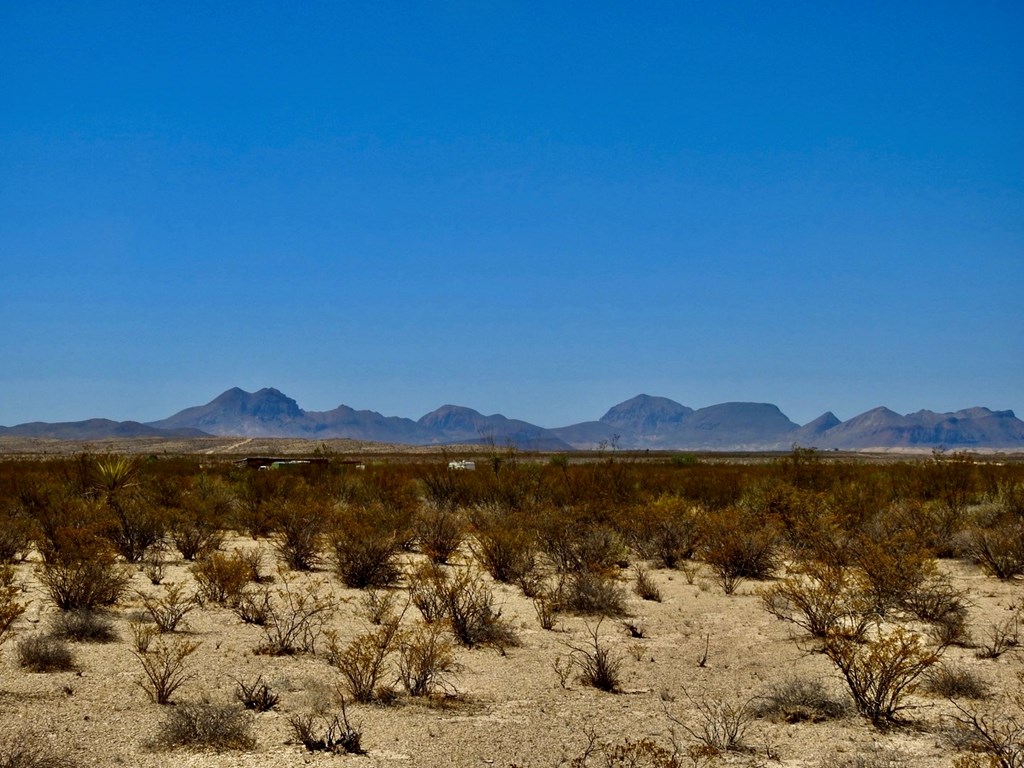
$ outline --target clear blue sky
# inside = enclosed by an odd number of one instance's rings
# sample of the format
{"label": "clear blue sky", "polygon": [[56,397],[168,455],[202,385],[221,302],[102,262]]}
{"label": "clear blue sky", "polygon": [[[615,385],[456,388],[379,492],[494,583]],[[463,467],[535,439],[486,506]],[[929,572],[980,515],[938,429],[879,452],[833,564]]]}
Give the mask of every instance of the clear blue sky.
{"label": "clear blue sky", "polygon": [[734,399],[774,403],[800,424],[831,408],[842,419],[881,404],[897,410],[1024,407],[1024,5],[1019,2],[263,3],[40,2],[0,3],[0,424],[90,418],[153,420],[211,399],[227,387],[278,387],[311,411],[346,405],[415,418],[448,401],[553,427],[598,417],[611,405],[641,392],[668,396],[694,408]]}

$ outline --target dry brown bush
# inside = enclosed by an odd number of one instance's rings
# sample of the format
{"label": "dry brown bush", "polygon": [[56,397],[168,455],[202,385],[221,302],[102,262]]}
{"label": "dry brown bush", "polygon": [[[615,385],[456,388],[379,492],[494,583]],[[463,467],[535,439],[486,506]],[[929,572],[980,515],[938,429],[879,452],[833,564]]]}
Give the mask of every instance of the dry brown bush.
{"label": "dry brown bush", "polygon": [[699,557],[712,568],[726,594],[733,594],[740,582],[746,579],[764,580],[772,576],[778,564],[781,538],[776,523],[742,507],[731,507],[707,514],[702,519]]}
{"label": "dry brown bush", "polygon": [[205,600],[228,605],[236,603],[240,597],[244,588],[253,579],[252,566],[237,550],[229,555],[221,552],[213,551],[198,559],[190,568],[192,574],[197,584],[200,596]]}
{"label": "dry brown bush", "polygon": [[349,587],[358,588],[376,587],[381,588],[396,585],[402,573],[398,561],[400,533],[394,526],[386,509],[378,505],[359,509],[351,508],[341,512],[335,526],[327,535],[334,553],[336,568],[343,582]]}

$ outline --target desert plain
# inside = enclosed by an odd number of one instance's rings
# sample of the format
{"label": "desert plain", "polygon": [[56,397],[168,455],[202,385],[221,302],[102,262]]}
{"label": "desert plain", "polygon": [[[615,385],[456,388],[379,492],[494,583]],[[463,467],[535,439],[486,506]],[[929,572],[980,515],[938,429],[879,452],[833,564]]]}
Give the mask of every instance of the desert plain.
{"label": "desert plain", "polygon": [[[1004,544],[1021,535],[1013,500],[1023,487],[1024,465],[1010,459],[929,456],[872,461],[804,455],[756,458],[595,456],[587,458],[463,453],[477,462],[475,471],[448,469],[452,453],[318,452],[331,479],[314,476],[309,464],[261,471],[238,465],[229,450],[158,451],[148,444],[135,452],[41,450],[12,453],[2,462],[4,525],[27,525],[28,540],[9,560],[8,593],[23,609],[9,625],[0,650],[0,765],[154,766],[522,766],[777,766],[835,768],[1020,765],[1024,754],[1018,628],[1024,597],[1016,577],[999,578],[975,555],[985,534]],[[806,564],[872,571],[859,556],[871,543],[886,551],[886,536],[894,536],[893,552],[925,552],[920,578],[909,586],[955,602],[960,624],[951,631],[939,616],[909,609],[919,598],[895,595],[887,606],[873,603],[853,655],[898,630],[911,634],[922,669],[900,693],[898,714],[873,721],[857,708],[845,677],[820,637],[806,630],[792,601],[768,602],[773,584],[819,584]],[[105,642],[67,641],[73,661],[66,671],[35,672],[23,665],[21,647],[29,639],[52,635],[63,616],[47,583],[47,564],[60,558],[27,507],[53,477],[88,497],[75,513],[98,514],[117,502],[105,494],[146,492],[131,502],[169,510],[156,541],[128,559],[120,550],[112,562],[124,580],[114,601],[95,608],[113,635]],[[310,596],[320,607],[311,634],[280,654],[268,648],[268,625],[245,620],[236,597],[218,601],[202,588],[195,569],[210,552],[186,559],[174,543],[174,522],[203,507],[184,503],[201,476],[213,477],[226,505],[217,511],[216,554],[257,564],[261,580],[248,583],[241,592],[281,601],[289,594]],[[407,537],[391,553],[395,576],[374,588],[354,588],[339,568],[337,529],[362,515],[380,514],[381,500],[398,485],[410,505]],[[244,530],[247,483],[292,485],[331,521],[313,531],[309,563],[289,568],[277,507],[291,509],[287,495],[264,498],[265,530]],[[428,572],[447,584],[464,579],[486,596],[485,621],[501,627],[467,645],[442,613],[429,626],[416,598]],[[772,530],[770,574],[726,579],[710,544],[717,514],[734,515],[740,531],[757,520]],[[240,749],[168,742],[168,721],[195,701],[234,709],[251,740]],[[529,578],[499,582],[486,566],[482,541],[506,517],[529,536]],[[414,696],[403,683],[403,646],[429,627],[449,655],[427,687]],[[373,691],[360,702],[344,669],[359,638],[377,637],[391,621],[395,640],[382,655]],[[306,748],[294,725],[304,717],[320,735],[342,707],[362,753]],[[160,649],[193,648],[182,658],[180,682],[165,704],[157,704],[144,662]],[[572,607],[573,557],[615,594],[612,608]],[[653,519],[696,526],[669,568],[659,553],[656,528],[645,524],[647,509],[660,510]],[[238,686],[260,680],[279,698],[267,712],[242,708]],[[960,722],[975,716],[1005,738],[1005,753],[985,752]],[[171,592],[187,608],[172,632],[157,632],[152,619]],[[596,655],[613,666],[613,690],[600,690],[581,674]],[[546,515],[563,520],[561,535],[589,537],[596,552],[589,560],[542,523]],[[454,549],[438,560],[423,539],[454,520]],[[964,676],[979,689],[969,696],[936,683],[942,670]],[[310,456],[310,446],[242,445],[291,458]],[[118,489],[98,490],[116,458],[129,474]],[[778,703],[782,693],[800,690],[807,701]],[[87,466],[96,472],[90,479],[73,474]],[[715,741],[732,727],[734,740]]]}

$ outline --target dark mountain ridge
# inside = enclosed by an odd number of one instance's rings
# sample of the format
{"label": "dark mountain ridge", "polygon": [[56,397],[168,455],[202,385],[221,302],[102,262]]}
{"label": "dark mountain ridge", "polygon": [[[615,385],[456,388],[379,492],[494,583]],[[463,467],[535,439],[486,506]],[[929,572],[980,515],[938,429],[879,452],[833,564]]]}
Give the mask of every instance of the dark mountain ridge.
{"label": "dark mountain ridge", "polygon": [[794,444],[812,448],[853,450],[931,449],[1024,450],[1024,424],[1012,411],[973,407],[947,414],[923,410],[903,415],[881,406],[842,422],[830,411],[802,426],[793,422],[774,405],[766,403],[730,402],[694,409],[664,397],[642,394],[611,407],[600,419],[549,429],[499,414],[485,415],[469,407],[448,404],[414,420],[341,405],[330,411],[304,411],[295,400],[274,388],[266,388],[250,393],[235,386],[204,405],[189,407],[164,419],[145,424],[98,419],[52,424],[40,422],[0,428],[0,436],[39,437],[58,439],[98,439],[106,437],[186,437],[223,436],[327,439],[342,438],[413,445],[476,444],[548,451],[607,449],[787,451]]}

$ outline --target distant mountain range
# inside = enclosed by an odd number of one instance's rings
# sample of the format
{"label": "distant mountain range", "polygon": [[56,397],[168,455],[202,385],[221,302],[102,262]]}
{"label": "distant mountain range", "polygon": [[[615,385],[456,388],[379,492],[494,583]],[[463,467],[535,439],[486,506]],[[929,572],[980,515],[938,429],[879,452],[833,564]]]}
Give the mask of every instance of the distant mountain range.
{"label": "distant mountain range", "polygon": [[640,395],[610,408],[600,419],[556,428],[546,428],[500,415],[484,415],[470,408],[447,404],[415,421],[342,405],[330,411],[304,411],[294,400],[276,389],[266,388],[252,393],[233,387],[205,405],[187,408],[165,419],[149,423],[115,422],[103,419],[50,424],[40,422],[0,428],[0,436],[89,440],[114,437],[187,437],[220,436],[305,438],[310,440],[340,438],[411,445],[480,444],[546,451],[586,450],[602,447],[623,449],[756,451],[785,450],[794,445],[824,449],[860,450],[881,449],[1024,450],[1024,423],[1010,411],[993,411],[979,406],[947,414],[923,410],[905,416],[881,407],[842,422],[831,411],[800,427],[771,404],[738,402],[724,403],[695,410],[664,397]]}

